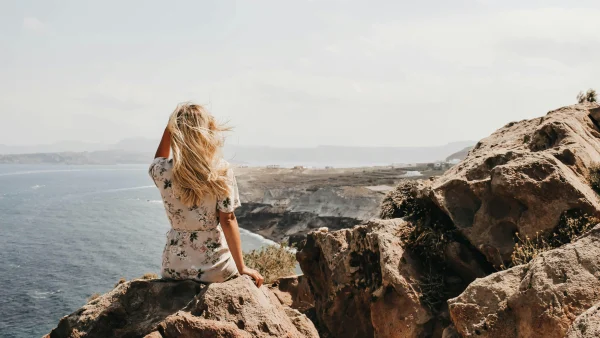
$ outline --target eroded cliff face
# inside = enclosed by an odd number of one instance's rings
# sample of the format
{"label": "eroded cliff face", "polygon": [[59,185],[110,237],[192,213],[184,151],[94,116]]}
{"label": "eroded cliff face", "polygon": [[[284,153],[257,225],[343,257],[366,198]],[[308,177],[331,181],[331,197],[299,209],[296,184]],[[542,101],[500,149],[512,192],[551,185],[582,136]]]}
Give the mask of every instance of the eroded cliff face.
{"label": "eroded cliff face", "polygon": [[[509,124],[480,142],[461,163],[441,176],[411,184],[402,184],[383,201],[381,216],[391,219],[364,222],[351,228],[333,231],[325,229],[310,232],[296,255],[306,277],[272,286],[272,290],[253,288],[251,281],[241,278],[225,283],[204,287],[193,282],[135,281],[119,287],[61,320],[51,337],[103,337],[108,336],[189,337],[201,335],[209,337],[317,337],[315,327],[301,311],[309,314],[325,336],[344,338],[490,337],[513,338],[550,337],[596,337],[600,323],[600,224],[565,245],[543,252],[529,263],[508,268],[518,232],[521,236],[548,235],[556,229],[564,213],[579,212],[600,217],[600,200],[586,180],[593,164],[600,161],[600,105],[583,104],[558,109],[541,118]],[[292,235],[276,228],[286,217],[293,218],[305,212],[301,204],[285,203],[284,194],[274,188],[271,192],[249,191],[260,195],[261,200],[246,199],[249,209],[242,212],[248,220],[257,219],[258,230],[286,236]],[[321,205],[323,214],[297,228],[301,232],[317,226],[319,217],[334,217],[338,205],[343,213],[361,201],[334,197],[327,191],[312,201],[309,193],[323,189],[318,186],[298,186],[298,191],[285,193],[297,200]],[[360,206],[352,218],[361,212]]]}
{"label": "eroded cliff face", "polygon": [[422,302],[419,284],[424,281],[424,271],[413,255],[403,249],[397,234],[406,224],[402,219],[393,220],[374,220],[353,228],[333,232],[319,231],[310,233],[303,248],[297,255],[301,267],[309,281],[314,298],[317,316],[320,324],[334,337],[360,338],[377,336],[382,337],[411,337],[430,336],[435,329],[430,309]]}
{"label": "eroded cliff face", "polygon": [[401,169],[383,168],[288,169],[240,168],[235,172],[240,190],[242,206],[235,211],[241,227],[278,242],[286,241],[290,244],[296,244],[305,238],[308,232],[323,227],[338,229],[350,228],[377,215],[379,206],[387,191],[404,178],[406,172]]}
{"label": "eroded cliff face", "polygon": [[565,212],[577,210],[595,216],[600,214],[600,203],[597,195],[588,184],[587,177],[591,165],[600,161],[600,115],[596,104],[583,104],[557,109],[540,118],[508,124],[477,144],[465,160],[440,177],[432,181],[426,194],[442,211],[448,215],[457,229],[494,265],[508,264],[515,244],[514,239],[517,232],[522,236],[535,237],[536,232],[547,233],[554,229]]}
{"label": "eroded cliff face", "polygon": [[[508,337],[591,337],[600,326],[595,305],[600,301],[600,263],[599,259],[600,226],[579,237],[574,236],[562,246],[546,251],[529,263],[509,268],[518,233],[521,238],[551,235],[560,226],[564,215],[579,213],[600,216],[600,201],[587,180],[593,164],[600,162],[600,107],[596,104],[582,104],[558,109],[541,118],[508,124],[480,142],[461,163],[439,177],[410,184],[402,184],[383,201],[381,215],[391,220],[375,221],[346,230],[311,232],[297,256],[315,297],[316,321],[327,328],[333,337]],[[432,306],[428,300],[442,286],[443,303]]]}

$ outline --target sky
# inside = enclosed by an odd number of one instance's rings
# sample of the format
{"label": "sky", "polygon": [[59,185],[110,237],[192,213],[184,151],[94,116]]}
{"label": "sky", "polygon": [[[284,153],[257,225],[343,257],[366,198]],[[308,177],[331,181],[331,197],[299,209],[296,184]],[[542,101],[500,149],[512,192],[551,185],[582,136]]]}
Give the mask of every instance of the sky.
{"label": "sky", "polygon": [[179,102],[188,101],[205,104],[217,118],[235,128],[228,138],[230,144],[299,147],[322,145],[373,146],[434,146],[456,141],[479,140],[509,122],[540,116],[551,110],[574,103],[578,91],[600,86],[600,5],[599,1],[513,0],[386,0],[270,0],[158,1],[0,0],[0,144],[13,145],[47,144],[62,141],[78,141],[110,144],[125,138],[159,138],[171,112]]}

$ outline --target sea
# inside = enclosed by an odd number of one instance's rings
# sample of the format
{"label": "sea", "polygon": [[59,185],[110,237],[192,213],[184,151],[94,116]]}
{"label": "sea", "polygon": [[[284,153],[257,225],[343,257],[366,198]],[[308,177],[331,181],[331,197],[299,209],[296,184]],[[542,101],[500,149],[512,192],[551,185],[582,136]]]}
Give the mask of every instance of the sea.
{"label": "sea", "polygon": [[[120,278],[133,279],[148,273],[159,273],[163,248],[169,225],[159,193],[147,173],[148,165],[73,166],[61,165],[0,165],[0,338],[41,337],[57,325],[60,318],[80,308],[92,294],[109,292]],[[243,251],[255,249],[272,242],[241,228]]]}

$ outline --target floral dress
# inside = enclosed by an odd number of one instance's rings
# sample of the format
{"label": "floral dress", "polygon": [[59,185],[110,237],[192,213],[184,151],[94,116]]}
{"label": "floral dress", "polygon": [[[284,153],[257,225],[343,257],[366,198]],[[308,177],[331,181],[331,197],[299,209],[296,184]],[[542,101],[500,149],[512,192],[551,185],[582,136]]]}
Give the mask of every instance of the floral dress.
{"label": "floral dress", "polygon": [[[163,278],[178,279],[192,279],[203,282],[223,282],[237,274],[237,269],[228,247],[221,227],[218,222],[218,211],[229,213],[240,205],[239,195],[235,177],[231,168],[227,169],[227,178],[229,186],[229,195],[217,198],[213,196],[206,196],[201,205],[187,207],[174,194],[172,187],[172,160],[159,157],[154,160],[149,169],[149,173],[160,191],[164,205],[171,227],[167,234],[167,242],[163,251],[161,274]],[[220,165],[228,168],[228,163],[222,159]]]}

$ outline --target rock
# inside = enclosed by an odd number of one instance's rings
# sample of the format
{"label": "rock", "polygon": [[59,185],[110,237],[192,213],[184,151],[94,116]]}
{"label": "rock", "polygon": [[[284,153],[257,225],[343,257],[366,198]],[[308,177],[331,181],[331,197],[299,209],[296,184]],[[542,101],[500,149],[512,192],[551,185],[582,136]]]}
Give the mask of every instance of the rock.
{"label": "rock", "polygon": [[281,304],[277,298],[264,286],[258,289],[248,277],[244,276],[224,283],[216,283],[205,285],[191,281],[135,280],[121,284],[106,294],[92,301],[76,312],[61,319],[58,325],[48,336],[52,338],[69,337],[145,337],[149,338],[194,337],[236,338],[241,337],[318,337],[317,331],[311,321],[304,315]]}
{"label": "rock", "polygon": [[600,337],[600,302],[577,317],[569,329],[565,337],[566,338],[595,338]]}
{"label": "rock", "polygon": [[202,285],[192,281],[170,282],[159,280],[134,280],[119,285],[113,290],[90,302],[70,315],[63,317],[56,328],[49,333],[49,338],[76,337],[108,337],[143,336],[155,331],[161,321],[184,307],[200,292]]}
{"label": "rock", "polygon": [[450,326],[446,328],[445,328],[442,334],[442,337],[440,338],[461,338],[454,326]]}
{"label": "rock", "polygon": [[352,229],[326,232],[313,232],[308,235],[306,242],[297,255],[302,269],[308,279],[314,297],[317,316],[320,326],[334,337],[356,338],[379,337],[418,337],[427,336],[431,330],[430,320],[434,319],[428,308],[421,303],[419,293],[415,288],[421,277],[421,269],[418,262],[402,248],[397,234],[406,223],[398,218],[391,220],[373,220],[364,225],[357,226]]}
{"label": "rock", "polygon": [[[599,105],[590,103],[565,107],[549,112],[545,117],[510,123],[479,142],[469,153],[466,159],[439,177],[421,184],[413,195],[424,196],[448,216],[460,233],[495,266],[508,265],[515,243],[515,233],[533,238],[537,232],[549,233],[557,226],[562,215],[568,211],[579,211],[594,216],[600,216],[600,205],[598,197],[587,182],[587,175],[592,164],[600,161],[600,120]],[[387,198],[382,205],[382,217],[403,217],[403,201]]]}
{"label": "rock", "polygon": [[179,312],[166,318],[160,325],[159,330],[163,334],[157,337],[170,338],[194,338],[198,337],[209,338],[250,338],[254,336],[245,331],[240,329],[233,323],[209,320],[194,316],[186,312]]}
{"label": "rock", "polygon": [[[216,321],[234,323],[239,328],[249,333],[254,337],[318,337],[318,333],[310,321],[303,315],[299,313],[294,313],[294,323],[287,315],[285,309],[276,297],[265,287],[257,288],[249,277],[243,276],[228,283],[214,283],[209,285],[187,306],[185,310],[196,316]],[[293,323],[300,325],[301,334]]]}
{"label": "rock", "polygon": [[475,281],[459,296],[448,301],[451,318],[458,332],[464,337],[496,337],[500,338],[529,337],[563,338],[575,318],[600,300],[600,224],[575,242],[541,254],[529,263],[496,273]]}
{"label": "rock", "polygon": [[269,287],[270,291],[275,295],[282,304],[294,309],[298,310],[303,313],[305,313],[314,307],[314,299],[310,290],[308,279],[302,275],[297,276],[293,276],[280,278],[274,282]]}

